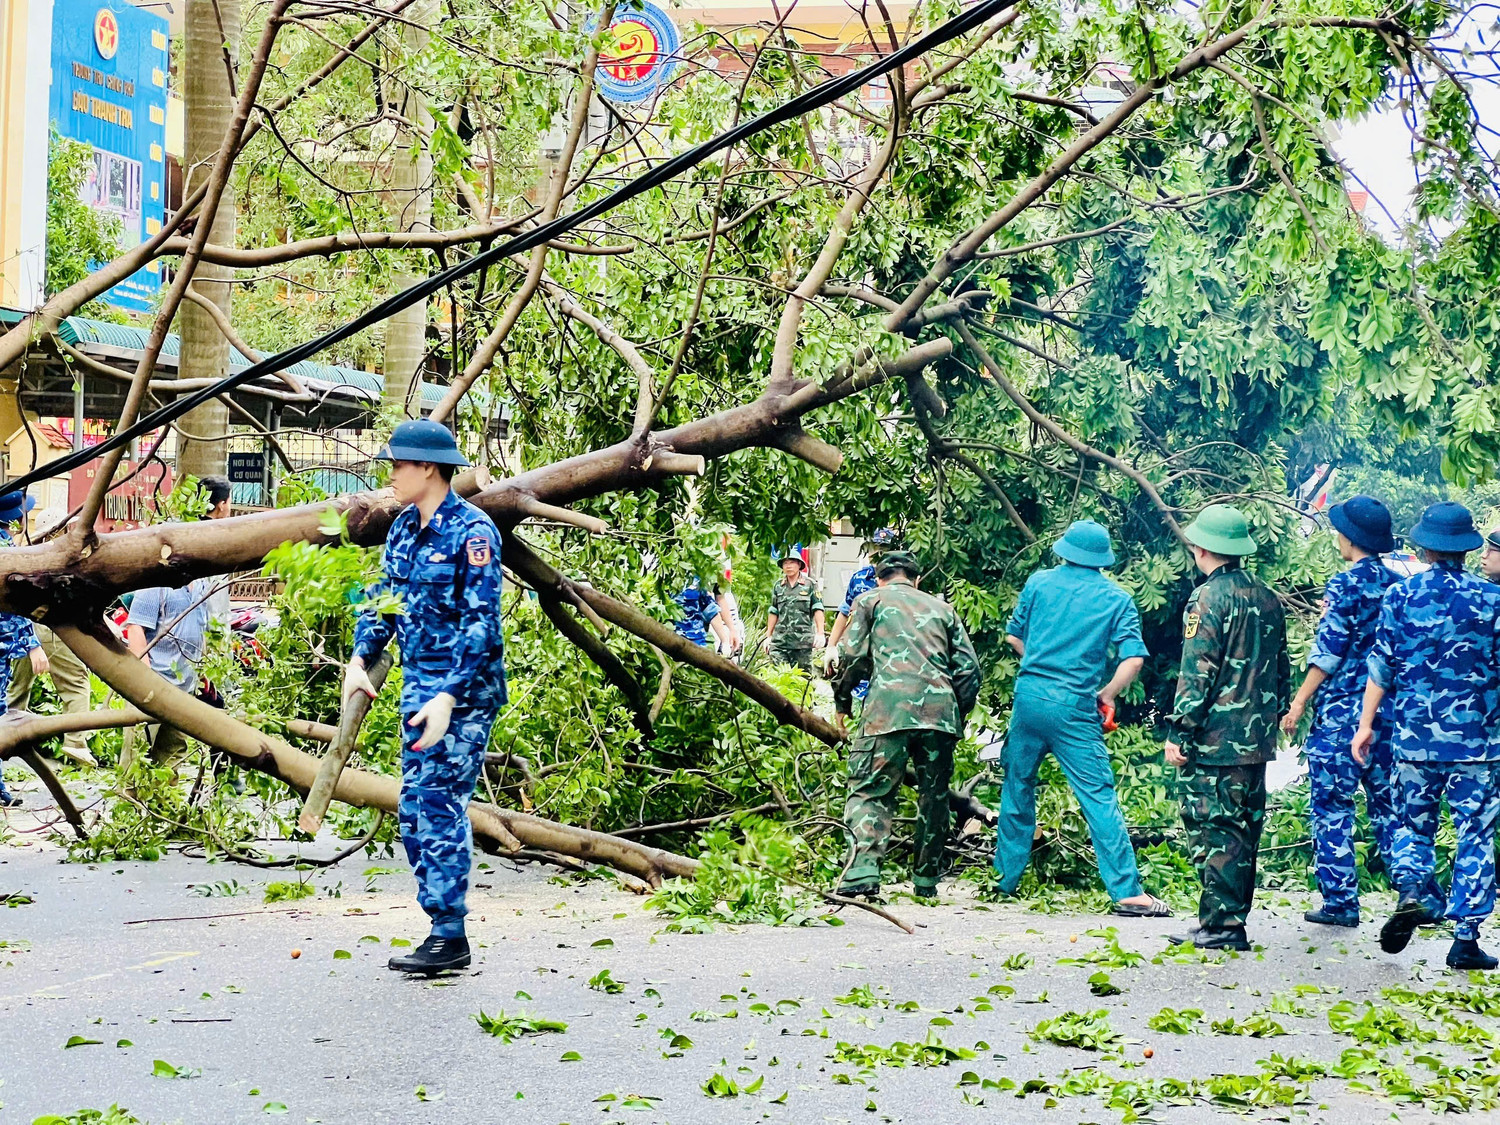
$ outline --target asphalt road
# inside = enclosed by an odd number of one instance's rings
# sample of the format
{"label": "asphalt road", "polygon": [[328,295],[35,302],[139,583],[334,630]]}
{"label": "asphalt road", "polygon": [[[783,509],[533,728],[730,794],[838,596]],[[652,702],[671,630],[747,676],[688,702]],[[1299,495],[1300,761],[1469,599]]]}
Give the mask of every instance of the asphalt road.
{"label": "asphalt road", "polygon": [[[1087,983],[1100,966],[1056,963],[1107,949],[1107,940],[1087,933],[1110,920],[986,905],[955,893],[934,909],[899,901],[892,909],[920,925],[915,937],[861,912],[837,928],[721,928],[710,934],[678,934],[615,881],[555,882],[550,871],[497,864],[476,872],[470,935],[479,942],[472,972],[436,983],[402,978],[384,967],[396,940],[419,941],[426,931],[404,864],[357,859],[311,877],[319,896],[294,903],[264,903],[264,885],[296,876],[175,856],[156,863],[70,864],[38,833],[0,842],[0,895],[23,892],[35,900],[0,912],[0,1123],[118,1103],[152,1125],[268,1121],[355,1123],[855,1122],[1102,1122],[1122,1119],[1097,1098],[985,1088],[982,1081],[1084,1078],[1099,1072],[1138,1079],[1254,1073],[1271,1053],[1335,1062],[1355,1041],[1330,1030],[1325,1009],[1340,1000],[1379,1000],[1380,989],[1425,978],[1420,989],[1456,979],[1440,971],[1446,939],[1424,933],[1397,959],[1378,953],[1374,929],[1315,933],[1299,919],[1306,902],[1268,893],[1251,921],[1258,954],[1152,964],[1179,923],[1114,919],[1122,948],[1146,954],[1144,965],[1105,969],[1120,994],[1098,999]],[[1323,1078],[1295,1108],[1242,1109],[1255,1118],[1321,1122],[1426,1121],[1428,1113]],[[1031,1040],[1040,1020],[1104,1008],[1126,1043],[1104,1053]],[[928,1036],[975,1053],[942,1066],[887,1066],[835,1060],[839,1046],[922,1042]],[[1277,1015],[1289,1034],[1271,1040],[1210,1033],[1208,1021],[1249,1015],[1300,985],[1318,985],[1307,1016]],[[482,1031],[478,1012],[563,1020],[568,1029],[504,1042]],[[1203,1122],[1236,1110],[1196,1097],[1152,1111],[1163,1122]],[[1151,1031],[1146,1021],[1163,1007],[1202,1009],[1206,1016],[1194,1035]],[[1413,1055],[1453,1049],[1415,1043],[1386,1049],[1384,1056],[1418,1072]],[[755,1092],[711,1099],[701,1088],[717,1075]],[[610,994],[588,984],[604,968],[624,989]],[[232,881],[242,893],[202,895],[201,886]],[[877,1006],[847,1003],[863,985]],[[67,1048],[71,1036],[100,1041]],[[35,827],[25,813],[11,827]]]}

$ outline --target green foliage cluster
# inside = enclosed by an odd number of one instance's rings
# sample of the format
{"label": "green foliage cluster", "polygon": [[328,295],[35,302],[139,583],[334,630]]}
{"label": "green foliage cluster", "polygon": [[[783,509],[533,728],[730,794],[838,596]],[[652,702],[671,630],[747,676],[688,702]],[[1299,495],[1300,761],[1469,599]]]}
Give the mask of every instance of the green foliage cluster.
{"label": "green foliage cluster", "polygon": [[843,924],[835,914],[815,914],[806,897],[782,877],[800,870],[811,856],[805,841],[774,822],[755,818],[742,818],[743,836],[738,842],[724,829],[702,834],[699,841],[700,868],[693,880],[671,880],[653,894],[648,904],[669,920],[667,931],[696,932],[711,928],[717,922],[803,926]]}
{"label": "green foliage cluster", "polygon": [[487,1034],[508,1043],[525,1036],[545,1034],[560,1034],[566,1032],[568,1026],[566,1022],[540,1018],[527,1014],[507,1014],[503,1010],[493,1016],[481,1011],[473,1016],[480,1029]]}
{"label": "green foliage cluster", "polygon": [[944,1043],[933,1029],[923,1040],[911,1043],[897,1041],[886,1047],[873,1044],[856,1044],[840,1041],[828,1057],[835,1063],[850,1064],[863,1068],[912,1066],[919,1067],[947,1066],[952,1062],[977,1058],[977,1050],[950,1046]]}
{"label": "green foliage cluster", "polygon": [[[85,278],[94,266],[112,259],[120,252],[124,239],[123,226],[118,219],[85,203],[80,195],[87,180],[94,172],[94,151],[91,145],[62,136],[54,130],[49,135],[47,201],[47,227],[44,293],[49,298]],[[80,315],[115,321],[124,320],[120,313],[99,301],[92,301],[80,308]]]}
{"label": "green foliage cluster", "polygon": [[102,1110],[86,1108],[67,1115],[44,1115],[35,1119],[31,1125],[147,1125],[143,1120],[118,1105],[112,1105],[106,1110]]}
{"label": "green foliage cluster", "polygon": [[1110,1025],[1107,1009],[1101,1009],[1086,1013],[1071,1011],[1040,1021],[1030,1034],[1033,1039],[1050,1042],[1060,1046],[1072,1047],[1093,1051],[1114,1047],[1123,1042],[1123,1036]]}

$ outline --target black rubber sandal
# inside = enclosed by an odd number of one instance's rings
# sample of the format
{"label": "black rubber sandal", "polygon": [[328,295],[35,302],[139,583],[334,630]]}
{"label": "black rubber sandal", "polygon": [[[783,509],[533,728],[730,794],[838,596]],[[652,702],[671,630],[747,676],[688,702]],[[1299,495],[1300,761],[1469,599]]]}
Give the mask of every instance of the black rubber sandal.
{"label": "black rubber sandal", "polygon": [[1154,896],[1150,896],[1151,902],[1146,905],[1118,902],[1114,903],[1111,913],[1115,916],[1145,918],[1165,918],[1173,916],[1169,906],[1162,900]]}

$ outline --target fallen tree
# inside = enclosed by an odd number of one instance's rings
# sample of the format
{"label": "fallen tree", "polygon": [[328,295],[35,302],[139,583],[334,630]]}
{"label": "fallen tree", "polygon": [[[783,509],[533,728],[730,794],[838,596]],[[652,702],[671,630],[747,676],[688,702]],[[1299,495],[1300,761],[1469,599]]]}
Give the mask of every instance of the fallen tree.
{"label": "fallen tree", "polygon": [[[904,528],[983,641],[1048,533],[1087,502],[1126,530],[1136,584],[1161,616],[1183,576],[1171,539],[1180,513],[1217,498],[1257,504],[1271,533],[1290,520],[1273,450],[1342,382],[1380,388],[1400,349],[1448,354],[1458,346],[1352,218],[1320,122],[1366,112],[1392,80],[1423,105],[1438,95],[1410,75],[1443,66],[1441,13],[1329,15],[1279,3],[1214,16],[1132,10],[1056,27],[1050,5],[1016,4],[941,55],[891,73],[888,104],[836,103],[821,124],[792,123],[569,235],[452,288],[439,353],[447,385],[436,411],[501,478],[471,496],[507,532],[506,564],[540,599],[537,634],[509,635],[534,707],[624,708],[625,724],[591,715],[575,733],[558,717],[549,755],[514,792],[626,829],[710,830],[748,808],[810,836],[837,836],[831,767],[811,763],[845,734],[788,691],[803,684],[699,650],[660,622],[674,583],[715,574],[697,540],[732,525],[747,552],[823,535],[833,517]],[[815,63],[786,36],[787,20],[739,39],[705,35],[662,102],[590,139],[587,116],[598,46],[574,28],[567,60],[522,20],[469,20],[494,11],[478,2],[453,6],[430,30],[447,68],[416,66],[393,29],[404,3],[365,13],[342,34],[301,39],[303,72],[280,72],[267,61],[306,29],[279,4],[247,53],[239,107],[208,182],[164,232],[50,301],[0,340],[0,363],[13,371],[33,348],[69,355],[54,334],[62,317],[157,256],[181,256],[181,267],[150,339],[157,348],[200,260],[241,270],[235,345],[269,350],[283,333],[305,336],[371,293],[348,279],[483,246],[598,195],[652,162],[664,121],[688,121],[692,140],[805,87]],[[64,535],[0,552],[0,608],[46,622],[124,699],[300,793],[316,784],[318,758],[169,687],[121,649],[100,618],[120,593],[259,567],[291,543],[336,550],[380,545],[398,508],[388,492],[356,492],[246,516],[97,535],[93,520],[114,480],[108,464]],[[395,232],[371,200],[383,192],[386,85],[423,82],[421,104],[454,107],[422,141],[435,151],[433,230]],[[694,860],[487,801],[473,804],[476,836],[502,850],[533,849],[617,867],[649,881],[694,872]],[[328,633],[305,651],[307,701],[285,689],[266,725],[311,736],[334,717],[326,682],[351,610],[344,589],[328,599]],[[233,174],[245,178],[242,247],[216,247],[189,220]],[[351,58],[383,74],[368,93],[371,121],[354,125],[344,103],[314,98]],[[330,797],[345,806],[394,810],[396,778],[370,769],[342,769]],[[538,186],[530,167],[563,78],[574,96],[557,157]],[[1078,61],[1129,73],[1107,112],[1092,109]],[[524,468],[496,443],[488,412],[505,397],[524,443]],[[548,741],[505,716],[496,751],[514,764]],[[160,392],[145,361],[131,375],[127,423]],[[1384,283],[1352,296],[1335,285],[1350,261]],[[307,233],[308,199],[354,229]],[[873,25],[866,55],[882,54],[905,33],[888,22]],[[1468,394],[1464,363],[1444,361],[1434,376]],[[1376,317],[1357,349],[1337,325]],[[325,294],[324,302],[286,302],[289,283]],[[538,635],[555,629],[569,647],[569,666]],[[987,812],[969,788],[954,803],[972,818]],[[778,745],[746,736],[763,715]],[[986,700],[1002,708],[1006,689],[992,677]]]}

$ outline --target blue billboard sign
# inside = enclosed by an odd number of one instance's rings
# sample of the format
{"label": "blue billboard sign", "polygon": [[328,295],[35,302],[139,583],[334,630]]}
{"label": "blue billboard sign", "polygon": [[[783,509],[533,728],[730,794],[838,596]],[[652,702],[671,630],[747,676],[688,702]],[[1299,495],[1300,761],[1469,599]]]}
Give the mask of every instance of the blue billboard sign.
{"label": "blue billboard sign", "polygon": [[[85,202],[118,218],[124,229],[122,249],[129,249],[162,230],[167,183],[165,157],[168,71],[168,22],[121,0],[54,0],[50,104],[51,122],[60,134],[94,147],[94,169],[83,189]],[[149,311],[160,286],[159,264],[153,262],[116,285],[102,297],[106,302],[130,310]]]}

